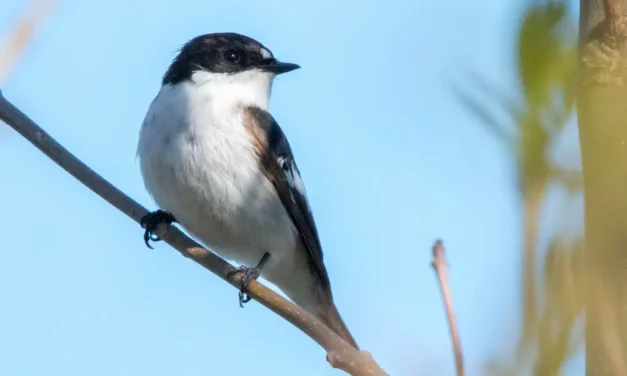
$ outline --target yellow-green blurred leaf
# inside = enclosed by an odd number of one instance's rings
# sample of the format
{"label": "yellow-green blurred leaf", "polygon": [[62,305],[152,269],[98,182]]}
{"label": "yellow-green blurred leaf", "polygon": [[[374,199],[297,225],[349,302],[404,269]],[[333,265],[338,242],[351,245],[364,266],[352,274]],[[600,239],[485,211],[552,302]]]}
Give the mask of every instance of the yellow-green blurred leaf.
{"label": "yellow-green blurred leaf", "polygon": [[554,32],[566,14],[566,4],[562,2],[555,2],[543,3],[539,2],[530,6],[524,18],[519,35],[518,46],[518,60],[521,82],[527,101],[531,107],[547,102],[551,93],[550,89],[555,80],[552,76],[555,72],[553,65],[557,57],[561,52],[561,38]]}

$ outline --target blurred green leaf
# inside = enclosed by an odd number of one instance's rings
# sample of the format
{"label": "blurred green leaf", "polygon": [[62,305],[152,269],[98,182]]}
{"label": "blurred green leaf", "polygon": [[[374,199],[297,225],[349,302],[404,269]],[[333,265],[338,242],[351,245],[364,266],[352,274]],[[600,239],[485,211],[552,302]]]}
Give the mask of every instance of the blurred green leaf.
{"label": "blurred green leaf", "polygon": [[582,275],[583,243],[582,239],[567,240],[558,236],[552,240],[547,250],[544,272],[544,284],[547,288],[544,295],[544,309],[540,316],[538,347],[538,359],[535,369],[535,375],[558,375],[564,363],[580,343],[573,343],[573,332],[576,321],[584,312],[583,300],[579,291],[583,291],[583,284],[584,276]]}
{"label": "blurred green leaf", "polygon": [[460,102],[462,102],[469,111],[481,121],[481,124],[485,126],[488,131],[509,147],[514,145],[514,133],[506,130],[507,126],[504,126],[504,123],[497,119],[493,114],[488,111],[486,107],[476,100],[475,100],[473,96],[465,92],[458,88],[453,88],[453,92]]}
{"label": "blurred green leaf", "polygon": [[[565,363],[581,343],[573,340],[573,333],[583,310],[581,265],[583,244],[581,240],[566,241],[561,234],[553,230],[547,234],[539,228],[543,209],[543,198],[554,183],[564,187],[569,194],[582,191],[581,172],[563,169],[553,164],[550,159],[557,139],[573,116],[576,98],[577,50],[577,31],[574,21],[567,11],[568,2],[564,1],[534,1],[528,7],[521,23],[517,43],[517,61],[520,84],[519,102],[478,77],[472,80],[475,91],[486,95],[490,102],[482,103],[476,96],[457,90],[456,96],[498,139],[507,141],[517,162],[517,176],[524,220],[521,230],[524,241],[522,290],[523,322],[513,359],[509,361],[491,361],[488,374],[509,375],[531,373],[535,375],[560,375]],[[554,239],[543,252],[539,248],[539,232]],[[495,108],[503,110],[510,117],[503,121],[488,109]],[[557,212],[557,221],[569,214]]]}
{"label": "blurred green leaf", "polygon": [[566,13],[566,5],[562,2],[553,2],[545,3],[539,2],[529,7],[523,21],[519,35],[518,44],[518,60],[521,83],[529,104],[533,108],[548,101],[551,93],[551,87],[557,77],[551,77],[556,74],[553,64],[558,60],[557,56],[561,54],[562,44],[562,39],[555,33],[556,29],[562,21]]}
{"label": "blurred green leaf", "polygon": [[514,98],[504,90],[489,82],[476,72],[472,71],[469,75],[471,82],[475,88],[494,100],[504,112],[510,115],[514,123],[513,126],[517,126],[521,118],[525,112],[524,104]]}
{"label": "blurred green leaf", "polygon": [[564,188],[569,194],[572,194],[580,192],[583,190],[583,176],[581,172],[582,171],[570,170],[553,166],[550,171],[550,177],[553,182],[558,184]]}

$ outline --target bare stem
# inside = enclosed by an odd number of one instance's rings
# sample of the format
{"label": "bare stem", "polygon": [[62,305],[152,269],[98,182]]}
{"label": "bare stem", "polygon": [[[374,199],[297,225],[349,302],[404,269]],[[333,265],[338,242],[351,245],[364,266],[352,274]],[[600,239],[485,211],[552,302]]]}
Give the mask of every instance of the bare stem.
{"label": "bare stem", "polygon": [[[250,296],[298,328],[326,350],[328,362],[333,366],[355,376],[378,376],[387,375],[374,360],[369,352],[355,349],[313,316],[255,280],[251,282],[248,288]],[[147,210],[103,178],[78,159],[51,137],[41,128],[5,98],[0,90],[0,119],[9,125],[60,166],[94,192],[138,223]],[[239,288],[241,275],[230,279],[226,278],[227,273],[234,267],[213,253],[207,250],[173,226],[162,225],[156,231],[160,238],[173,247],[186,257],[190,258],[235,287]]]}
{"label": "bare stem", "polygon": [[441,241],[437,240],[432,248],[433,254],[432,266],[434,269],[438,278],[439,284],[442,294],[449,325],[455,358],[457,376],[464,376],[463,356],[460,336],[456,321],[451,290],[449,280],[449,266],[446,260],[445,249]]}

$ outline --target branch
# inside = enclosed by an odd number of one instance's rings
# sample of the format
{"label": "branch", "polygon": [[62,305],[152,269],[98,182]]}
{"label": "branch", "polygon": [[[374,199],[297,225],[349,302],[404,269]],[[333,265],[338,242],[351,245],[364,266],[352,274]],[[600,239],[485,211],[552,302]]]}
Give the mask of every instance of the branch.
{"label": "branch", "polygon": [[[327,359],[331,366],[343,370],[352,376],[377,376],[388,375],[377,364],[369,352],[355,349],[313,316],[255,280],[251,282],[247,289],[250,296],[269,309],[291,323],[319,344],[327,353]],[[15,106],[5,99],[0,90],[0,119],[9,125],[55,162],[87,187],[138,223],[143,215],[148,214],[148,210],[126,195],[83,163],[57,142]],[[205,249],[174,226],[161,225],[156,232],[158,236],[181,253],[207,269],[235,287],[240,288],[241,273],[230,279],[226,278],[227,273],[234,267],[213,253]]]}
{"label": "branch", "polygon": [[433,267],[437,275],[444,302],[451,334],[455,357],[456,368],[458,376],[464,376],[463,356],[459,331],[457,325],[454,310],[452,296],[449,283],[449,266],[446,260],[445,253],[445,249],[441,241],[437,240],[432,248],[433,254],[432,267]]}

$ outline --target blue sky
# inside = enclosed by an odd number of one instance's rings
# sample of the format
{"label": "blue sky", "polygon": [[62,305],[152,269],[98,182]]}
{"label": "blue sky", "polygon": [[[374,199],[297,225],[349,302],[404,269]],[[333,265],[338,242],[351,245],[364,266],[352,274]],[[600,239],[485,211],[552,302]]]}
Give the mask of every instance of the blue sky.
{"label": "blue sky", "polygon": [[[514,91],[512,52],[522,4],[497,0],[432,2],[411,0],[346,2],[242,1],[111,1],[106,2],[62,1],[36,37],[4,89],[4,94],[93,169],[145,206],[155,208],[143,186],[135,156],[139,126],[171,60],[182,43],[201,33],[232,30],[256,38],[270,48],[279,59],[300,63],[302,69],[276,79],[270,109],[289,138],[306,185],[321,238],[337,304],[357,340],[391,375],[451,375],[454,371],[449,336],[438,287],[430,264],[430,246],[436,238],[443,238],[449,252],[453,292],[470,376],[482,374],[483,364],[493,356],[508,354],[517,326],[520,248],[520,222],[512,162],[506,150],[454,99],[450,82],[463,82],[472,70],[509,90]],[[231,372],[260,375],[341,375],[326,364],[324,351],[289,324],[254,302],[239,308],[235,289],[159,242],[153,251],[143,246],[142,229],[60,169],[14,132],[0,128],[0,200],[2,237],[0,271],[0,375],[219,375]],[[25,6],[24,1],[5,0],[0,15],[0,31],[6,31]]]}

